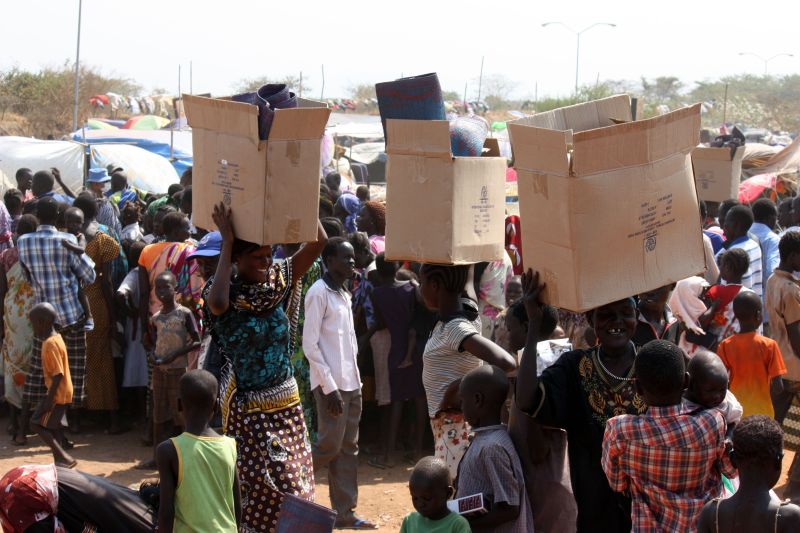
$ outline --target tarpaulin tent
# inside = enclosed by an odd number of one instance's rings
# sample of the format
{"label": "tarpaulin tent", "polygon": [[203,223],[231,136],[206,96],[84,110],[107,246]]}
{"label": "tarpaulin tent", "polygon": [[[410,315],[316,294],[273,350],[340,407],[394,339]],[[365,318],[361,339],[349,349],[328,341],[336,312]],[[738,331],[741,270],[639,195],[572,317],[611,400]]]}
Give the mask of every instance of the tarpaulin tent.
{"label": "tarpaulin tent", "polygon": [[129,184],[140,190],[161,194],[166,193],[170,184],[179,182],[179,176],[174,167],[164,158],[133,145],[117,144],[91,145],[91,161],[92,167],[105,167],[110,164],[124,168]]}
{"label": "tarpaulin tent", "polygon": [[[72,141],[51,141],[20,137],[0,137],[0,179],[3,191],[16,186],[15,173],[19,168],[26,167],[34,171],[45,170],[55,167],[59,169],[66,185],[74,192],[80,191],[84,184],[86,146]],[[131,185],[139,189],[156,193],[166,192],[169,185],[179,181],[179,176],[167,159],[135,146],[119,144],[91,146],[91,166],[105,166],[112,163],[125,169]]]}
{"label": "tarpaulin tent", "polygon": [[16,171],[20,168],[30,168],[35,172],[41,170],[48,170],[53,167],[58,168],[66,185],[74,191],[80,189],[83,185],[85,158],[85,149],[83,145],[70,141],[56,141],[40,140],[26,137],[0,136],[0,177],[4,191],[17,186],[15,178]]}
{"label": "tarpaulin tent", "polygon": [[170,161],[175,170],[180,174],[192,165],[192,136],[191,131],[184,131],[154,130],[150,131],[134,130],[78,130],[71,135],[73,139],[93,146],[103,144],[128,144],[136,146],[170,160],[170,141],[172,135],[173,147],[172,156],[174,160]]}

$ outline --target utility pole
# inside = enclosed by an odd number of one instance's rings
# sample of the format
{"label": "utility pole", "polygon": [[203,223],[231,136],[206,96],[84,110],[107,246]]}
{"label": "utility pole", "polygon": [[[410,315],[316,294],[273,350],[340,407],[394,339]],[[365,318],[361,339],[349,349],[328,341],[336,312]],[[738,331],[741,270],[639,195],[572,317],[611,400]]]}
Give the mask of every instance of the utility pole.
{"label": "utility pole", "polygon": [[78,0],[79,6],[77,33],[77,44],[75,66],[74,93],[73,112],[72,131],[77,131],[79,100],[79,86],[80,64],[80,48],[81,28],[82,6],[82,0]]}

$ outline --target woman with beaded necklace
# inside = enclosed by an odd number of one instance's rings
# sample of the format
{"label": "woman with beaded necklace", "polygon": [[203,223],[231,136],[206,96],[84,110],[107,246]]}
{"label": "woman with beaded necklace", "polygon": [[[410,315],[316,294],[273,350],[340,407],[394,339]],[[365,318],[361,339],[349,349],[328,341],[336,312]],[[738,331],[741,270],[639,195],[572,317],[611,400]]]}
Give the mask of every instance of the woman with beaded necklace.
{"label": "woman with beaded necklace", "polygon": [[573,490],[578,508],[578,532],[624,532],[631,531],[631,516],[630,499],[611,490],[601,467],[602,442],[607,419],[622,414],[642,414],[647,408],[642,397],[636,393],[633,377],[636,349],[631,339],[637,326],[637,307],[632,297],[613,302],[586,313],[598,340],[598,346],[565,353],[537,378],[536,350],[538,323],[542,316],[539,298],[542,289],[537,272],[529,271],[523,279],[524,300],[530,323],[525,351],[518,372],[516,388],[516,403],[521,410],[543,425],[563,428],[567,431],[569,458]]}

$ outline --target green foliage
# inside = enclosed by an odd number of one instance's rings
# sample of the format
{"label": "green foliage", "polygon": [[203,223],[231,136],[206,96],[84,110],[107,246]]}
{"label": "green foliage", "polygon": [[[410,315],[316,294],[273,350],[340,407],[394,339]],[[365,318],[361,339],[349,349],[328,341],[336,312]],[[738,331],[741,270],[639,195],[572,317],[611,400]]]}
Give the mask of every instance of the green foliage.
{"label": "green foliage", "polygon": [[375,84],[358,84],[351,87],[347,90],[351,99],[356,100],[367,100],[376,98]]}
{"label": "green foliage", "polygon": [[302,79],[302,85],[300,76],[290,75],[286,75],[281,77],[273,77],[265,76],[253,78],[242,79],[233,87],[237,94],[255,91],[262,86],[268,84],[286,84],[290,90],[301,96],[307,95],[311,92],[312,88],[309,84],[307,79]]}
{"label": "green foliage", "polygon": [[[48,67],[36,72],[27,71],[16,67],[0,72],[0,121],[9,113],[22,116],[27,122],[26,134],[41,137],[49,135],[60,136],[71,131],[73,106],[74,64],[66,62],[58,67]],[[80,68],[79,97],[79,125],[93,112],[88,101],[91,96],[111,92],[126,95],[138,95],[142,88],[130,79],[106,76],[100,70],[84,65]]]}

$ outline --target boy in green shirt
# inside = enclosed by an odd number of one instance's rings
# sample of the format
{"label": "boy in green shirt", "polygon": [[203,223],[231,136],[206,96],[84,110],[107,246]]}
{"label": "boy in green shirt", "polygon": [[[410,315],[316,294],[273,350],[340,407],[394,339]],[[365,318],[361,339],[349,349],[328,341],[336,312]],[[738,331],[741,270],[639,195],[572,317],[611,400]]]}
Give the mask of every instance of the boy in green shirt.
{"label": "boy in green shirt", "polygon": [[217,405],[218,382],[212,374],[204,370],[192,370],[183,375],[179,382],[179,408],[183,413],[186,431],[178,437],[164,441],[157,448],[156,456],[160,478],[160,499],[158,529],[159,533],[207,531],[237,533],[241,518],[240,492],[236,462],[237,454],[235,440],[218,434],[208,426]]}
{"label": "boy in green shirt", "polygon": [[411,513],[404,518],[400,533],[470,533],[471,529],[469,523],[463,516],[451,512],[447,506],[447,501],[454,493],[452,482],[447,464],[442,460],[431,456],[423,458],[416,464],[409,481],[409,488],[412,498],[412,502],[416,511]]}

